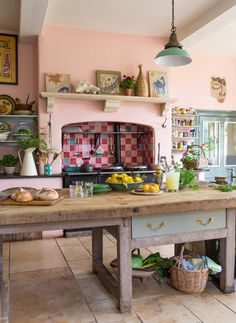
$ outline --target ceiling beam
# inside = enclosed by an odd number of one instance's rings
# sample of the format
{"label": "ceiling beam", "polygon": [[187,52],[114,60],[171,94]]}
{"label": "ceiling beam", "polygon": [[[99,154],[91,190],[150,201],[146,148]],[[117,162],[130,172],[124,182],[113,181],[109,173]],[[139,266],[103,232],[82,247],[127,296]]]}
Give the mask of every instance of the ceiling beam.
{"label": "ceiling beam", "polygon": [[42,30],[47,9],[49,0],[21,0],[20,24],[20,31],[19,33],[20,37],[35,36],[40,35],[40,34]]}
{"label": "ceiling beam", "polygon": [[181,43],[186,47],[190,47],[206,37],[234,21],[236,16],[236,0],[223,0],[225,1],[220,1],[210,9],[198,19],[189,24],[185,29],[178,31],[178,38]]}

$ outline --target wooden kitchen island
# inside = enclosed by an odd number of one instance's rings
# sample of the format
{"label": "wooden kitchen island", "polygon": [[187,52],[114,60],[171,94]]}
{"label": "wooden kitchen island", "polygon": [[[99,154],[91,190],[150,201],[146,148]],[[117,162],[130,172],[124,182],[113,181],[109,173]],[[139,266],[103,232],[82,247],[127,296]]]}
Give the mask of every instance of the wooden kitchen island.
{"label": "wooden kitchen island", "polygon": [[[224,193],[212,188],[208,188],[197,191],[182,191],[175,193],[166,193],[150,196],[133,195],[127,192],[111,192],[83,199],[70,199],[66,189],[61,190],[61,195],[64,195],[64,199],[52,206],[18,206],[0,205],[0,238],[3,234],[75,228],[92,228],[93,256],[93,269],[98,275],[103,284],[117,297],[119,309],[123,312],[131,311],[132,290],[131,249],[168,244],[176,244],[184,242],[216,239],[220,239],[220,257],[223,270],[220,276],[220,287],[222,291],[229,293],[234,291],[234,270],[236,191]],[[103,255],[102,236],[104,228],[116,237],[117,241],[118,272],[116,281],[103,264]],[[8,299],[9,284],[4,281],[1,285],[2,317],[7,322],[9,304]],[[2,239],[0,239],[0,274],[2,279]]]}

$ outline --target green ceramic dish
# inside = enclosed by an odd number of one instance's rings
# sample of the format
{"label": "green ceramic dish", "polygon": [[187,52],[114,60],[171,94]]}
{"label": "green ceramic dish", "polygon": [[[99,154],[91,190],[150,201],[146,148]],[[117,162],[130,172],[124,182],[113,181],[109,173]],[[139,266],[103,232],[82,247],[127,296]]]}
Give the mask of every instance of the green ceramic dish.
{"label": "green ceramic dish", "polygon": [[107,192],[111,190],[109,186],[105,184],[93,184],[93,193],[96,194],[103,193]]}
{"label": "green ceramic dish", "polygon": [[122,184],[123,183],[117,183],[105,182],[113,189],[111,190],[122,191],[129,191],[137,189],[143,182],[138,182]]}

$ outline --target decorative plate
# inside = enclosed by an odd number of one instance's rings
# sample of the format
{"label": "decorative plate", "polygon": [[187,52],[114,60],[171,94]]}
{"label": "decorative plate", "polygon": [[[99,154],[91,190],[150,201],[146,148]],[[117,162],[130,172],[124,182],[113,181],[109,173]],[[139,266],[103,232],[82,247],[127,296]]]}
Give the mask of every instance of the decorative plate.
{"label": "decorative plate", "polygon": [[154,195],[158,195],[163,193],[163,191],[154,192],[152,193],[150,192],[138,191],[133,190],[129,192],[132,194],[139,195],[144,195],[149,196]]}
{"label": "decorative plate", "polygon": [[11,129],[10,125],[4,122],[0,122],[0,133],[5,132],[11,131]]}
{"label": "decorative plate", "polygon": [[15,107],[15,102],[13,98],[7,95],[0,95],[0,115],[5,115],[10,114],[14,111]]}
{"label": "decorative plate", "polygon": [[17,124],[16,125],[13,131],[13,135],[14,137],[19,136],[23,136],[31,134],[33,132],[33,128],[31,124],[27,122],[21,122]]}

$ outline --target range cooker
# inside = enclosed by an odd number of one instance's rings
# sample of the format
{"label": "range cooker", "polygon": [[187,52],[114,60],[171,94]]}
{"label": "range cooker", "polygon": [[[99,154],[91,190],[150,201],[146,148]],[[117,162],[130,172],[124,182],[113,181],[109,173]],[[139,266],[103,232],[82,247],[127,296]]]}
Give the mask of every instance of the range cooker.
{"label": "range cooker", "polygon": [[126,172],[124,173],[130,174],[134,173],[137,174],[144,175],[144,182],[154,182],[154,176],[152,175],[156,172],[153,170],[149,170],[147,166],[141,165],[132,165],[124,167],[120,166],[115,166],[107,167],[96,169],[95,168],[93,172],[63,172],[63,187],[69,187],[70,184],[75,184],[76,181],[83,181],[92,182],[94,183],[101,184],[105,183],[106,179],[115,173],[121,173]]}

